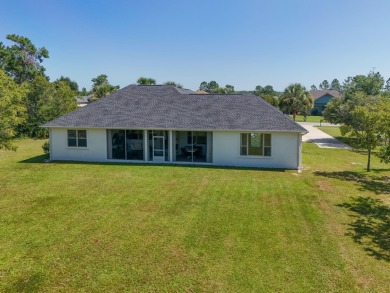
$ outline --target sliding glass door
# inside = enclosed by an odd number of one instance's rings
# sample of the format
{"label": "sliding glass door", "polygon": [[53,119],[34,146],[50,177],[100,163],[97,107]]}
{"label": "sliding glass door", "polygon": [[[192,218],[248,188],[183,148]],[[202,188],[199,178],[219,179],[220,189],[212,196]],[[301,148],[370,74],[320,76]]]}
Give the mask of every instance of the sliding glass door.
{"label": "sliding glass door", "polygon": [[126,159],[126,134],[125,130],[111,130],[111,140],[110,140],[112,144],[112,159],[122,159],[122,160]]}
{"label": "sliding glass door", "polygon": [[176,145],[175,154],[175,161],[180,162],[212,162],[211,153],[211,142],[212,134],[211,132],[195,131],[176,131],[174,136],[175,136]]}
{"label": "sliding glass door", "polygon": [[108,143],[108,159],[133,160],[144,160],[144,151],[143,130],[121,130],[113,129],[107,131]]}
{"label": "sliding glass door", "polygon": [[212,132],[200,131],[173,131],[169,132],[165,130],[145,130],[146,138],[143,130],[123,129],[111,129],[107,131],[107,137],[108,159],[127,160],[141,161],[145,160],[153,162],[169,162],[212,163]]}

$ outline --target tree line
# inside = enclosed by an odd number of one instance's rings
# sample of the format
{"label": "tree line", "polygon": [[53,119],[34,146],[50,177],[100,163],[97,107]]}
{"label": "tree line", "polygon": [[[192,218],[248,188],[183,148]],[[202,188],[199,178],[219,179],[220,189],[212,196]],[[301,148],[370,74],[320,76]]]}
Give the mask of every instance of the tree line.
{"label": "tree line", "polygon": [[355,146],[366,149],[368,156],[366,170],[371,171],[371,153],[375,150],[375,154],[379,157],[382,162],[390,163],[390,96],[389,79],[385,84],[385,80],[379,72],[372,71],[367,75],[359,75],[352,77],[348,77],[341,88],[341,99],[332,99],[327,105],[323,113],[325,119],[332,123],[337,123],[341,124],[341,131],[342,135],[348,135],[356,139]]}
{"label": "tree line", "polygon": [[[0,149],[11,150],[16,149],[12,142],[13,138],[26,136],[30,137],[43,138],[48,136],[47,130],[38,127],[47,122],[74,110],[78,107],[77,98],[83,96],[89,96],[89,100],[92,102],[105,96],[119,89],[119,85],[111,85],[106,74],[101,74],[91,80],[93,85],[89,91],[85,87],[80,90],[77,82],[66,76],[62,76],[52,82],[45,73],[46,69],[43,65],[44,60],[49,58],[49,52],[45,47],[37,48],[29,38],[9,33],[5,38],[12,43],[8,47],[0,41]],[[155,80],[151,78],[140,77],[137,81],[138,84],[156,84]],[[182,87],[179,83],[169,81],[164,84]]]}
{"label": "tree line", "polygon": [[[99,99],[119,89],[119,85],[111,85],[106,74],[101,74],[91,80],[93,85],[89,91],[85,88],[79,89],[77,82],[68,77],[62,76],[51,83],[45,72],[45,68],[41,63],[49,57],[49,52],[45,47],[37,48],[28,38],[13,34],[6,37],[13,44],[7,47],[0,41],[0,148],[10,150],[16,149],[12,143],[13,137],[24,136],[43,138],[47,136],[47,131],[39,127],[46,122],[54,119],[78,108],[76,97],[83,96],[90,96],[90,102]],[[356,138],[359,146],[368,149],[368,157],[367,170],[370,170],[370,159],[373,149],[380,149],[376,154],[385,162],[390,162],[390,78],[386,81],[380,73],[372,71],[367,75],[358,75],[348,78],[341,84],[336,78],[330,83],[326,80],[320,83],[319,88],[324,90],[333,89],[341,92],[341,98],[332,100],[327,106],[324,112],[325,119],[330,122],[342,124],[341,130],[343,134],[348,134]],[[259,85],[252,91],[235,91],[234,86],[229,84],[221,86],[215,81],[202,81],[199,86],[199,90],[214,94],[227,94],[249,92],[263,99],[287,114],[292,114],[294,121],[297,114],[301,114],[306,118],[310,113],[313,106],[313,100],[309,92],[302,84],[296,83],[287,86],[283,92],[278,92],[270,85],[263,86]],[[156,80],[149,77],[140,77],[136,83],[140,85],[156,85]],[[163,84],[183,88],[181,84],[174,81],[168,81]],[[310,90],[317,90],[316,86],[312,85]]]}

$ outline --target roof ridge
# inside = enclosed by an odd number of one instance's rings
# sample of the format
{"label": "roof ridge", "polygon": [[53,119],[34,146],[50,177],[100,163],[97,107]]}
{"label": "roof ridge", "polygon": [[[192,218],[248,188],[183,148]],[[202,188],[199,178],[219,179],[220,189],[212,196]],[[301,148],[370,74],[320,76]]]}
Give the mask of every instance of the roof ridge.
{"label": "roof ridge", "polygon": [[157,84],[133,84],[131,85],[140,86],[152,87],[161,86],[173,86],[171,85]]}
{"label": "roof ridge", "polygon": [[208,95],[199,93],[193,92],[195,93],[191,93],[187,95],[198,95],[203,96],[207,95],[205,96],[218,95],[223,95],[227,96],[232,95],[243,95],[245,94],[237,93],[210,93],[206,94]]}

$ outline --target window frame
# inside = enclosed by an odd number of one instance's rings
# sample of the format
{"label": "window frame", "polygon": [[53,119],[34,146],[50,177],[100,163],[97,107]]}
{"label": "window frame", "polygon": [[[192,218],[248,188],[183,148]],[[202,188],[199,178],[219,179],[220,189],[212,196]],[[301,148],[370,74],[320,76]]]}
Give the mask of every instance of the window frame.
{"label": "window frame", "polygon": [[[67,129],[67,147],[70,148],[87,148],[88,146],[87,139],[88,141],[87,130],[85,129]],[[70,145],[70,140],[74,140],[75,141],[75,145]],[[70,132],[74,132],[75,133],[74,136],[70,136]],[[85,141],[85,145],[81,144],[80,145],[80,141]],[[80,134],[80,132],[85,132],[85,135]]]}
{"label": "window frame", "polygon": [[[204,145],[207,144],[207,131],[188,131],[187,136],[187,144],[191,144],[196,145],[194,144],[200,145],[200,144]],[[200,135],[200,133],[206,133],[206,135]]]}
{"label": "window frame", "polygon": [[[244,158],[248,157],[261,158],[268,158],[272,157],[272,135],[271,133],[249,132],[243,132],[245,133],[240,133],[240,145],[239,151],[240,157],[244,157]],[[252,134],[259,134],[260,136],[262,154],[260,155],[253,155],[249,154],[250,146],[250,135],[254,135]],[[266,144],[266,140],[266,135],[270,137],[267,139],[268,142],[269,140],[269,144]],[[245,143],[243,143],[243,137],[245,137]],[[266,153],[268,154],[270,155],[266,155]]]}

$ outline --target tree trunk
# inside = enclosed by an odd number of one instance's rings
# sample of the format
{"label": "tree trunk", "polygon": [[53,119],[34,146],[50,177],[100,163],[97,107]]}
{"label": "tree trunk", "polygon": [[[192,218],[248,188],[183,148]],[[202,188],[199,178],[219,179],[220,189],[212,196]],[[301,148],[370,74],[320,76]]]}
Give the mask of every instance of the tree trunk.
{"label": "tree trunk", "polygon": [[368,148],[368,155],[367,168],[367,172],[370,172],[371,170],[371,163],[370,165],[371,161],[370,163],[371,159],[371,148]]}
{"label": "tree trunk", "polygon": [[292,111],[293,115],[293,119],[295,122],[296,118],[296,111],[294,110]]}

